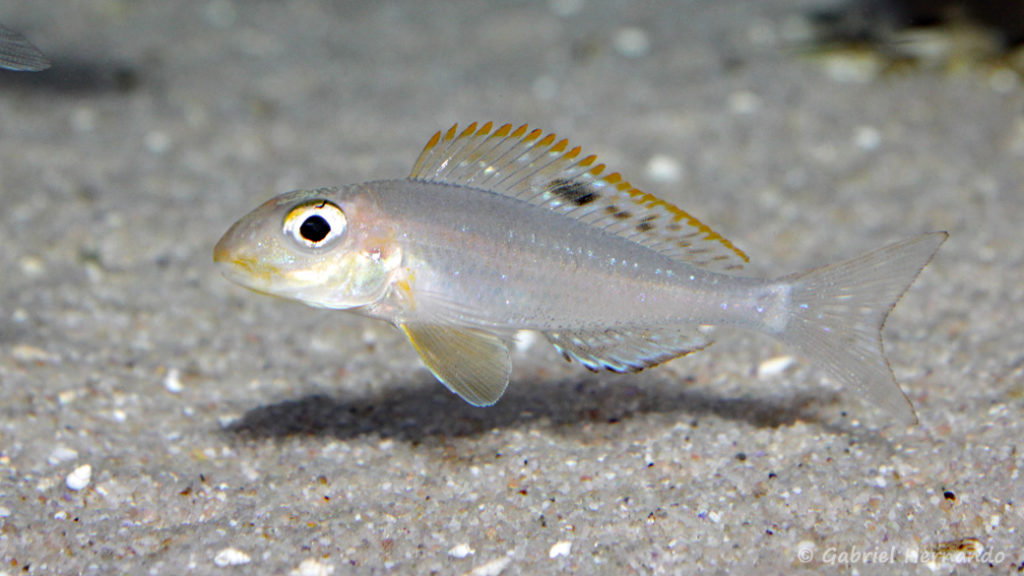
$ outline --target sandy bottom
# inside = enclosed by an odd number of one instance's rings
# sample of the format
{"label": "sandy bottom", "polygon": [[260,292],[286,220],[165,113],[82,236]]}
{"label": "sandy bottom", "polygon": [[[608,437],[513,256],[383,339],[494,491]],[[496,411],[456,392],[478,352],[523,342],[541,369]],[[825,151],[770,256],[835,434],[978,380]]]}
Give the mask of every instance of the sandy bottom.
{"label": "sandy bottom", "polygon": [[[0,574],[542,574],[624,574],[727,573],[756,561],[763,573],[949,573],[957,567],[949,550],[967,550],[966,561],[1013,573],[1024,561],[1020,440],[1024,435],[1024,236],[1024,86],[998,61],[950,72],[910,66],[886,73],[870,53],[810,54],[792,47],[814,2],[721,0],[692,2],[350,2],[113,1],[84,3],[0,2],[0,22],[25,34],[56,63],[49,72],[0,74]],[[513,386],[497,407],[472,409],[434,381],[397,330],[344,313],[320,311],[246,292],[222,279],[211,261],[212,245],[236,218],[279,191],[404,176],[427,138],[440,127],[486,119],[536,125],[571,138],[642,188],[700,217],[751,255],[752,274],[783,274],[844,258],[923,231],[948,230],[952,236],[893,313],[884,333],[892,369],[919,411],[920,427],[896,427],[853,391],[838,390],[812,367],[765,337],[724,331],[709,350],[638,375],[593,374],[564,362],[541,340],[516,352]]]}

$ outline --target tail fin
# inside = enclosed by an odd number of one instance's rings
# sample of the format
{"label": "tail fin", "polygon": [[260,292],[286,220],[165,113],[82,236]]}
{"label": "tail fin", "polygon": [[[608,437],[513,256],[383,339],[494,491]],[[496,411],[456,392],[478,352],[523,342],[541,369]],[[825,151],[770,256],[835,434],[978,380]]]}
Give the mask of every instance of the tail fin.
{"label": "tail fin", "polygon": [[791,285],[790,297],[791,307],[789,322],[779,338],[822,367],[842,384],[857,387],[867,395],[868,401],[881,407],[906,424],[917,424],[917,416],[911,403],[896,383],[883,351],[881,330],[888,315],[897,302],[948,236],[947,232],[934,232],[902,241],[850,260],[785,278]]}

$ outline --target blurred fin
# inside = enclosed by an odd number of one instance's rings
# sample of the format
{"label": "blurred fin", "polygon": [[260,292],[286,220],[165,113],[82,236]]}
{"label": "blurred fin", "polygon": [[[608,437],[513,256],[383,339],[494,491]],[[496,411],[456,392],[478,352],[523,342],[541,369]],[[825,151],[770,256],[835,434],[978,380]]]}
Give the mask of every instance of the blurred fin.
{"label": "blurred fin", "polygon": [[0,25],[0,68],[16,71],[41,71],[50,67],[51,63],[39,50],[20,34]]}

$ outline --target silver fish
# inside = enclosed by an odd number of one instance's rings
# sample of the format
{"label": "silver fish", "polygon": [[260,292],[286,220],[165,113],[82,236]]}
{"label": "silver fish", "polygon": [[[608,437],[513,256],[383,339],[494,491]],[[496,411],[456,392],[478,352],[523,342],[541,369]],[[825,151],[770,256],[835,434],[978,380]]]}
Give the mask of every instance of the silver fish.
{"label": "silver fish", "polygon": [[20,34],[0,25],[0,68],[16,71],[41,71],[50,67],[50,62],[39,50]]}
{"label": "silver fish", "polygon": [[392,323],[404,331],[425,364],[441,382],[472,405],[495,404],[508,386],[511,367],[509,347],[517,330],[540,332],[565,356],[592,370],[637,371],[702,349],[712,342],[701,325],[733,326],[767,334],[793,347],[842,383],[856,388],[903,423],[917,422],[913,406],[896,383],[883,353],[880,329],[893,306],[948,236],[944,231],[924,234],[847,261],[775,279],[739,275],[748,256],[684,210],[634,188],[617,173],[605,174],[603,163],[543,131],[475,123],[459,133],[457,125],[431,138],[407,179],[383,180],[341,187],[292,191],[273,198],[236,222],[217,243],[213,256],[227,278],[253,290],[323,308],[348,310]]}

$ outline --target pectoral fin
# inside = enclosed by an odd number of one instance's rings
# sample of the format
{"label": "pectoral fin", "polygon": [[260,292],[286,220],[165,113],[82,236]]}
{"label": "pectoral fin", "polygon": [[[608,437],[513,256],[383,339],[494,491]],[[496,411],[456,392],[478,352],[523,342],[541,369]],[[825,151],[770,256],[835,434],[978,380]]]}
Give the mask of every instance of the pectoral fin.
{"label": "pectoral fin", "polygon": [[474,406],[488,406],[494,404],[503,394],[508,385],[511,368],[510,352],[504,340],[498,335],[478,330],[434,324],[405,324],[401,327],[421,357],[422,361],[441,382],[453,392]]}

